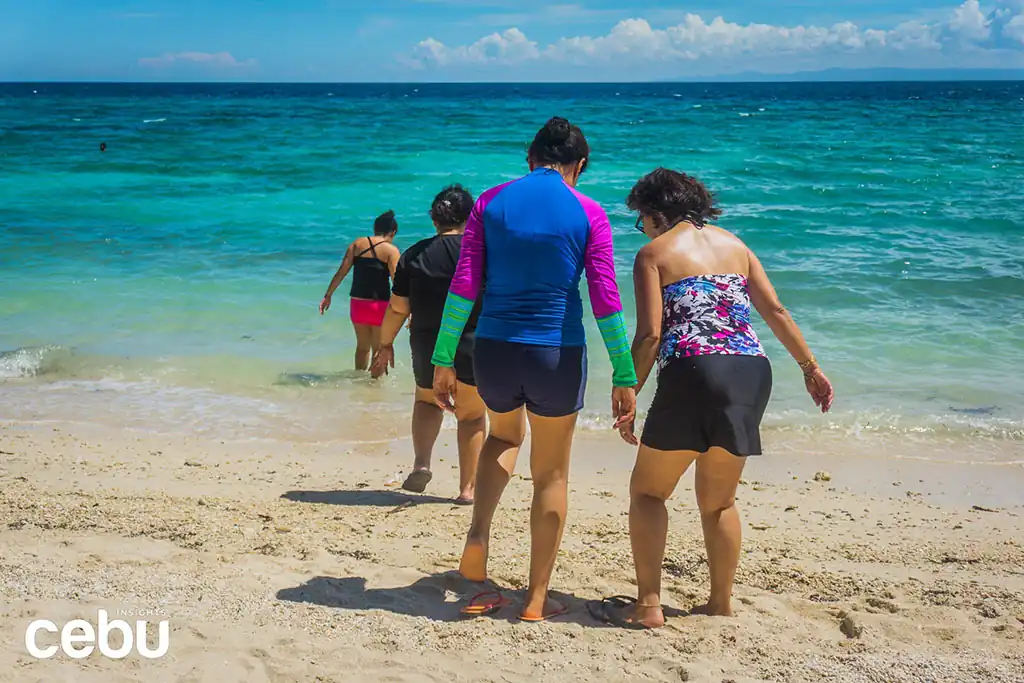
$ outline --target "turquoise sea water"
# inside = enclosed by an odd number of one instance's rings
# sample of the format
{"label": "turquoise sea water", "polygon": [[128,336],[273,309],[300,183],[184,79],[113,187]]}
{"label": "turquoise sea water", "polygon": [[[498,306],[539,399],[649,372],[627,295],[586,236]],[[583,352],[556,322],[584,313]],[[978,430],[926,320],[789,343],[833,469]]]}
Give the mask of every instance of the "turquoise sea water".
{"label": "turquoise sea water", "polygon": [[[369,410],[388,435],[404,432],[411,379],[408,358],[393,378],[377,384],[348,371],[353,342],[344,295],[324,319],[315,309],[344,249],[385,208],[398,212],[400,248],[431,233],[427,212],[431,197],[446,183],[460,181],[476,193],[525,172],[525,146],[550,115],[564,115],[583,126],[593,148],[592,163],[579,188],[605,205],[615,229],[620,288],[632,324],[631,262],[643,241],[623,200],[637,177],[660,164],[698,174],[718,194],[725,212],[719,224],[738,233],[757,252],[835,384],[838,396],[833,417],[814,417],[793,363],[777,343],[767,338],[777,377],[768,423],[779,428],[960,432],[1021,440],[1024,428],[1024,83],[928,84],[393,85],[0,85],[0,391],[0,419],[109,419],[140,427],[187,427],[213,434],[324,438],[347,419]],[[591,319],[592,344],[586,425],[604,425],[610,370]]]}

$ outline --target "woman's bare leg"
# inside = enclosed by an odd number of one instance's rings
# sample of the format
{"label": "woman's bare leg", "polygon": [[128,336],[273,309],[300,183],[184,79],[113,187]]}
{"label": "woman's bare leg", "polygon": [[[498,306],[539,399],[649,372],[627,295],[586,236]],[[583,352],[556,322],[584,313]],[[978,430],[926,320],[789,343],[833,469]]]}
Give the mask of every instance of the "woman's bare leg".
{"label": "woman's bare leg", "polygon": [[505,413],[495,413],[488,410],[489,433],[480,452],[476,481],[473,517],[459,569],[461,574],[472,581],[485,581],[487,576],[487,558],[490,527],[502,494],[513,472],[520,447],[525,436],[526,424],[524,407]]}
{"label": "woman's bare leg", "polygon": [[630,483],[629,528],[638,588],[638,603],[628,618],[654,628],[664,625],[660,594],[663,563],[668,529],[668,515],[665,503],[674,491],[680,478],[699,454],[693,451],[662,451],[640,445]]}
{"label": "woman's bare leg", "polygon": [[381,334],[381,326],[370,326],[371,337],[370,341],[371,351],[371,361],[372,359],[372,355],[376,353],[380,346]]}
{"label": "woman's bare leg", "polygon": [[553,606],[546,606],[549,586],[561,540],[567,513],[567,490],[571,448],[578,413],[564,417],[550,418],[528,413],[532,433],[531,442],[531,470],[534,492],[531,510],[531,555],[529,585],[522,614],[526,617],[539,617],[552,612]]}
{"label": "woman's bare leg", "polygon": [[735,503],[735,496],[746,458],[736,456],[721,448],[713,448],[698,458],[697,463],[695,489],[703,530],[711,579],[710,597],[707,605],[697,611],[714,616],[732,616],[731,598],[735,575],[739,562],[742,532],[740,516]]}
{"label": "woman's bare leg", "polygon": [[442,426],[444,412],[437,404],[432,389],[425,389],[417,387],[415,393],[415,398],[411,427],[414,452],[414,462],[413,471],[425,470],[429,472],[431,465],[432,451]]}
{"label": "woman's bare leg", "polygon": [[460,382],[457,387],[456,416],[458,423],[457,441],[458,441],[460,491],[459,498],[464,501],[474,501],[477,469],[481,450],[485,439],[486,421],[486,408],[475,386],[471,386]]}
{"label": "woman's bare leg", "polygon": [[369,366],[374,347],[373,341],[374,337],[374,330],[377,331],[379,345],[379,328],[368,325],[353,323],[356,337],[356,347],[354,359],[354,366],[356,370],[367,370]]}

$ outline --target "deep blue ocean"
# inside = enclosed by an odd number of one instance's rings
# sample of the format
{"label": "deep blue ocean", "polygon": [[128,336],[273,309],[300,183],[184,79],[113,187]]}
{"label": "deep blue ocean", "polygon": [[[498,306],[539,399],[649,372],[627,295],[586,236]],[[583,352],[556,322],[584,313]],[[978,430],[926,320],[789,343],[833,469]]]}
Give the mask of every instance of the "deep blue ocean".
{"label": "deep blue ocean", "polygon": [[[760,320],[755,327],[768,344],[777,380],[767,423],[781,429],[837,429],[955,433],[1022,440],[1024,427],[1024,83],[988,83],[536,85],[204,85],[0,84],[0,419],[114,421],[140,428],[190,428],[209,434],[322,438],[356,415],[372,414],[396,434],[404,432],[412,383],[407,356],[395,376],[378,384],[349,371],[353,340],[344,295],[322,319],[316,306],[349,240],[370,230],[373,217],[389,208],[397,211],[400,248],[431,234],[428,203],[445,184],[459,181],[476,193],[526,172],[526,146],[543,121],[557,113],[582,126],[594,152],[579,189],[602,203],[613,222],[620,287],[632,326],[631,260],[644,239],[623,203],[633,181],[660,164],[696,174],[719,196],[724,213],[718,224],[737,233],[756,251],[838,390],[834,416],[814,416],[794,365]],[[592,320],[588,321],[592,342],[586,426],[605,425],[610,368]]]}

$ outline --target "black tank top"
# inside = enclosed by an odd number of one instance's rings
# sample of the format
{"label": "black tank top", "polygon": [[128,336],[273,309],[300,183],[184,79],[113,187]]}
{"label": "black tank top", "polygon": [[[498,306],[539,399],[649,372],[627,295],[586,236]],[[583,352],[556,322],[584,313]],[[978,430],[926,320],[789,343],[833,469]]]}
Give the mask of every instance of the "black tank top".
{"label": "black tank top", "polygon": [[[371,246],[357,254],[353,263],[353,273],[350,297],[355,298],[385,301],[390,300],[390,270],[387,264],[377,258],[375,249],[376,245],[371,237],[367,237]],[[364,257],[368,252],[372,253],[373,257]]]}

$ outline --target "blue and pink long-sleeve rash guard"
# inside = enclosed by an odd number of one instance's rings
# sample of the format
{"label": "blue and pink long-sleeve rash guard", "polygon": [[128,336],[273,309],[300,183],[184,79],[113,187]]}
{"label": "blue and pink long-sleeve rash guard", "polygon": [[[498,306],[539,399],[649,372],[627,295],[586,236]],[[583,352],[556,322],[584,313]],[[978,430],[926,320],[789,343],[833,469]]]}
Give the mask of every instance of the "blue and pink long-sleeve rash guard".
{"label": "blue and pink long-sleeve rash guard", "polygon": [[451,367],[462,330],[483,285],[486,281],[482,310],[476,329],[476,337],[528,344],[556,346],[581,346],[586,344],[579,282],[585,270],[592,308],[613,365],[613,383],[617,386],[634,386],[636,382],[615,274],[612,235],[607,215],[598,203],[567,185],[558,172],[544,167],[514,181],[490,189],[479,197],[466,224],[458,266],[451,284],[433,360],[434,365]]}

